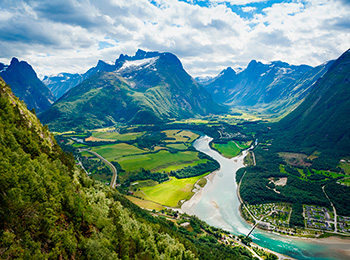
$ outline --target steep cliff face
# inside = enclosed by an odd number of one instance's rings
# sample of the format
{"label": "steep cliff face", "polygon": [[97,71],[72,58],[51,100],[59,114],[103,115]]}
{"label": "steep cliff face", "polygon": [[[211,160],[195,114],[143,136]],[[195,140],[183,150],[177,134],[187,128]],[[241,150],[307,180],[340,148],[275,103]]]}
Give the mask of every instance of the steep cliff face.
{"label": "steep cliff face", "polygon": [[311,147],[326,149],[340,150],[349,153],[350,149],[350,122],[349,118],[350,104],[350,51],[348,50],[333,63],[324,76],[317,81],[310,92],[302,103],[292,112],[280,121],[276,126],[278,130],[283,133],[282,137],[277,140],[283,144],[288,145],[293,147],[297,146],[306,148]]}
{"label": "steep cliff face", "polygon": [[19,99],[24,101],[27,105],[28,109],[35,109],[37,113],[42,112],[49,108],[56,99],[52,93],[38,77],[33,69],[27,62],[23,61],[13,58],[8,66],[2,64],[2,69],[0,75],[11,88],[14,93]]}

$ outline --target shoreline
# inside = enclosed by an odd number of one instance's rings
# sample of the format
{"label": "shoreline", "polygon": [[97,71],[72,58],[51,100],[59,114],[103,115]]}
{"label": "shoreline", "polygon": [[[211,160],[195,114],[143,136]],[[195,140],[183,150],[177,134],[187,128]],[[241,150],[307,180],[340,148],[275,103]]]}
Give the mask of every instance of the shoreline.
{"label": "shoreline", "polygon": [[219,170],[215,170],[215,171],[210,173],[204,177],[207,181],[207,182],[204,187],[200,187],[199,185],[195,184],[192,190],[194,193],[191,198],[183,202],[180,208],[176,208],[176,209],[182,211],[180,212],[185,213],[185,211],[189,209],[194,205],[198,203],[201,199],[203,190],[206,185],[207,185],[209,181],[212,182],[216,174]]}
{"label": "shoreline", "polygon": [[[328,241],[331,240],[335,240],[343,242],[341,244],[349,244],[350,246],[350,236],[346,236],[346,235],[342,236],[341,234],[333,234],[328,237],[324,238],[316,237],[304,237],[295,235],[295,236],[281,234],[281,233],[268,230],[261,228],[257,225],[255,228],[261,231],[278,235],[282,237],[293,238],[312,241],[313,242],[319,242],[325,244],[339,244],[334,242],[329,243]],[[245,205],[243,200],[240,195],[240,187],[243,177],[244,179],[245,172],[237,186],[237,196],[240,203],[239,210],[241,216],[244,221],[250,225],[254,226],[254,223],[253,223],[245,218],[242,211],[242,207],[246,207],[245,208],[250,215],[251,213]],[[350,248],[349,250],[349,257],[350,255]],[[256,221],[253,216],[251,217]]]}
{"label": "shoreline", "polygon": [[[203,194],[203,190],[206,185],[207,185],[210,180],[211,184],[217,173],[220,169],[219,169],[202,178],[207,178],[207,184],[203,187],[201,187],[197,185],[195,185],[193,190],[194,194],[191,198],[183,202],[180,208],[179,207],[179,212],[184,213],[189,212],[192,206],[197,204],[201,199]],[[296,259],[289,256],[276,252],[264,247],[260,246],[256,243],[252,242],[250,247],[243,245],[245,247],[254,255],[255,253],[252,247],[254,246],[263,250],[266,252],[271,253],[277,256],[279,260],[294,259]],[[238,155],[230,159],[232,159],[232,160],[237,157],[238,157],[242,156],[242,152]]]}

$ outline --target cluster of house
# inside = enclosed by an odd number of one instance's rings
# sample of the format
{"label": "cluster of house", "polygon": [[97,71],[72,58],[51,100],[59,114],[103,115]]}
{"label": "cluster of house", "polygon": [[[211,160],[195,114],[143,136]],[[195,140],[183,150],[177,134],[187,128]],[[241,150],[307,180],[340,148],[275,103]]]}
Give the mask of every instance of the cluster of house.
{"label": "cluster of house", "polygon": [[307,227],[310,228],[320,229],[330,231],[334,230],[334,228],[331,224],[334,226],[334,221],[331,219],[330,214],[328,209],[324,207],[314,206],[308,206],[307,204],[304,208],[305,212],[304,213],[307,220]]}
{"label": "cluster of house", "polygon": [[338,216],[338,231],[348,233],[350,233],[350,217]]}

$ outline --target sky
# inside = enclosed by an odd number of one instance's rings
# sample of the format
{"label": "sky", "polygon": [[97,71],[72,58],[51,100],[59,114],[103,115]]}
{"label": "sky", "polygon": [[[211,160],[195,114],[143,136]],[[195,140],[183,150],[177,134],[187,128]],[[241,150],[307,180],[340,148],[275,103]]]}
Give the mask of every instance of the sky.
{"label": "sky", "polygon": [[295,65],[304,64],[315,66],[338,57],[350,47],[350,0],[232,0],[74,0],[0,0],[0,62],[8,64],[13,56],[26,61],[33,66],[39,77],[65,72],[74,73],[83,73],[97,64],[99,59],[113,64],[120,54],[134,55],[137,50],[168,52],[177,55],[190,75],[194,77],[214,76],[229,66],[233,68],[245,67],[253,59],[266,63],[270,61],[281,60]]}

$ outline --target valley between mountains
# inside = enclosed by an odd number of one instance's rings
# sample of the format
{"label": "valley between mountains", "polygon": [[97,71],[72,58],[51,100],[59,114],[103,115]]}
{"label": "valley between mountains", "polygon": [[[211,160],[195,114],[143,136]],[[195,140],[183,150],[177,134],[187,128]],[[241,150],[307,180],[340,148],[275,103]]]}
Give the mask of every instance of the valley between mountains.
{"label": "valley between mountains", "polygon": [[[191,77],[174,54],[138,50],[134,56],[120,55],[112,65],[99,60],[97,65],[83,74],[62,73],[44,77],[42,82],[28,63],[13,58],[9,65],[0,64],[1,87],[0,112],[1,195],[0,226],[0,258],[77,259],[210,259],[285,259],[289,258],[306,259],[319,255],[327,259],[344,259],[349,256],[350,232],[350,49],[336,59],[314,67],[306,65],[290,65],[279,60],[266,64],[253,60],[243,69],[236,71],[229,67],[215,77],[203,80]],[[223,168],[233,182],[226,190],[216,190],[218,197],[227,192],[237,202],[236,187],[242,201],[235,210],[240,222],[228,229],[217,222],[210,225],[200,219],[200,211],[220,211],[224,202],[211,200],[211,208],[198,210],[195,217],[185,212],[183,206],[197,192],[206,192],[205,186],[214,188]],[[315,241],[323,241],[333,236],[340,237],[342,242],[322,249]],[[281,242],[280,247],[272,245],[270,236],[292,236],[292,242]],[[209,153],[197,148],[204,136],[212,138]],[[248,223],[258,227],[249,236],[238,228]],[[312,242],[300,242],[302,238],[313,238]]]}

